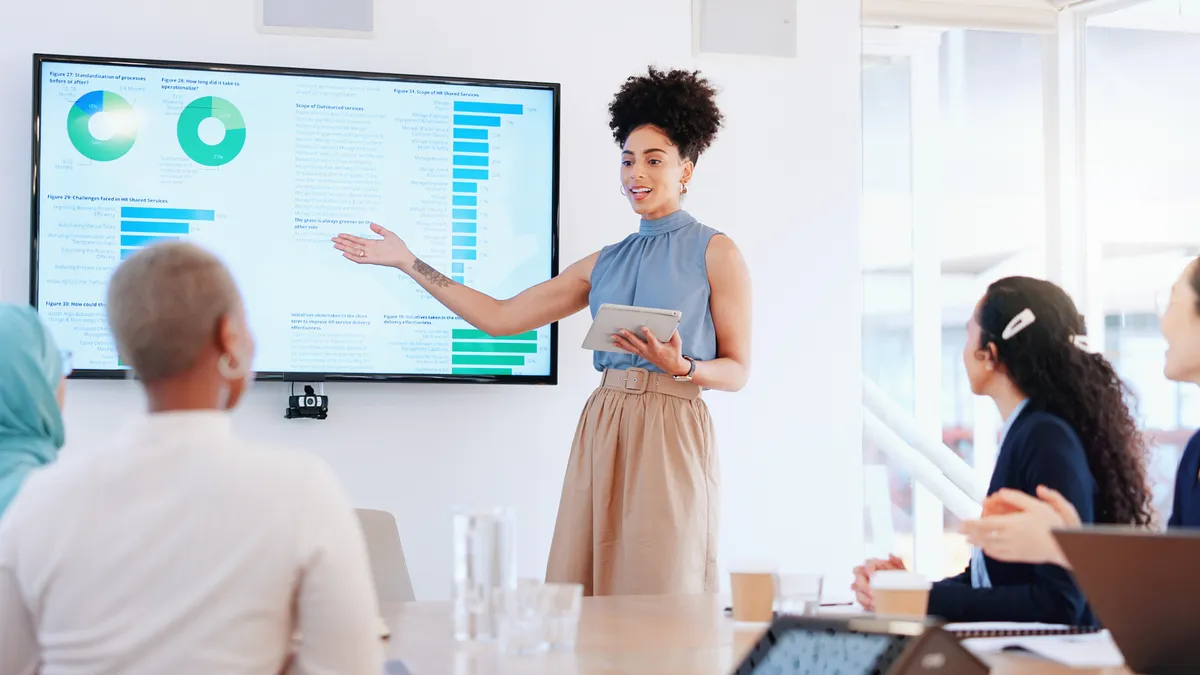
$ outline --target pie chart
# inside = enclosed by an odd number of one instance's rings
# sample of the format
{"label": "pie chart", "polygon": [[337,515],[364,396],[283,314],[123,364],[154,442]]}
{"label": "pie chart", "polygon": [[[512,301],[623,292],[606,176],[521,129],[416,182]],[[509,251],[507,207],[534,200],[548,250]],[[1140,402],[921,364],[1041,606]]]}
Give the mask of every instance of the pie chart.
{"label": "pie chart", "polygon": [[[179,116],[177,127],[177,135],[182,150],[193,161],[204,166],[214,167],[223,165],[235,159],[244,147],[246,136],[245,122],[239,110],[229,101],[219,97],[209,96],[197,99],[188,104]],[[218,122],[224,131],[223,136],[213,143],[207,142],[202,136],[201,128],[210,118]]]}
{"label": "pie chart", "polygon": [[131,104],[118,94],[97,89],[82,96],[70,108],[67,118],[67,129],[69,140],[79,153],[92,161],[105,162],[115,160],[125,155],[134,145],[137,135],[137,123],[136,114]]}

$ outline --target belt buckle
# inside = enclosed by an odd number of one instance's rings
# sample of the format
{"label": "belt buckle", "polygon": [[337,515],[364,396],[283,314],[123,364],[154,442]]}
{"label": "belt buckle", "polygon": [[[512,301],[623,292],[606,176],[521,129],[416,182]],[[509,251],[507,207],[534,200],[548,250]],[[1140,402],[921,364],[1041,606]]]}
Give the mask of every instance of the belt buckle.
{"label": "belt buckle", "polygon": [[648,369],[634,367],[625,370],[625,376],[624,389],[633,393],[638,394],[644,393],[647,389],[650,376]]}

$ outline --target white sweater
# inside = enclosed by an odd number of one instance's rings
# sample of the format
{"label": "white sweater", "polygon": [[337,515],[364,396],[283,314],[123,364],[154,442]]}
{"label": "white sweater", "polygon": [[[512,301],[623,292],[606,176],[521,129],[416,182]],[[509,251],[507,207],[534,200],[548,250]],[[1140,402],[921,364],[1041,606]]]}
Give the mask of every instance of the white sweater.
{"label": "white sweater", "polygon": [[234,437],[228,416],[217,411],[150,415],[131,425],[111,446],[80,454],[65,452],[59,462],[31,476],[0,521],[0,675],[100,675],[278,674],[295,648],[291,672],[338,675],[379,674],[383,661],[378,609],[364,539],[352,506],[329,469],[313,456],[262,449]]}

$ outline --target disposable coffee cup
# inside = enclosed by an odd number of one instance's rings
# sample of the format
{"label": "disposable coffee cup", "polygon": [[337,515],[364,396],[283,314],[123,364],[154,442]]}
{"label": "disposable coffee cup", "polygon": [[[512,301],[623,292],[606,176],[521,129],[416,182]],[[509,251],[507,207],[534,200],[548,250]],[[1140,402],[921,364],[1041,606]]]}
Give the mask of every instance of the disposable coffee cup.
{"label": "disposable coffee cup", "polygon": [[890,570],[881,570],[873,573],[870,582],[874,603],[875,613],[881,615],[923,618],[927,615],[931,583],[922,575],[910,571]]}
{"label": "disposable coffee cup", "polygon": [[762,566],[732,568],[730,574],[732,597],[732,618],[739,622],[769,623],[772,619],[776,587],[776,574],[773,568]]}

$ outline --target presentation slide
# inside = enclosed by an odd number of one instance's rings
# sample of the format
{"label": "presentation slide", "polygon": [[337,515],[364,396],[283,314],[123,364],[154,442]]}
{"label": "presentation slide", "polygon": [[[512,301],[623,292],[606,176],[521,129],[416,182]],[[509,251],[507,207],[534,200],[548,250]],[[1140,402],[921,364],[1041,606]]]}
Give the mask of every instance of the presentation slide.
{"label": "presentation slide", "polygon": [[42,59],[38,67],[40,142],[36,150],[36,304],[79,371],[124,370],[106,325],[105,298],[108,279],[120,261],[157,242],[183,239],[211,250],[227,263],[240,287],[258,347],[255,369],[262,373],[413,376],[512,376],[544,380],[553,372],[550,327],[500,339],[475,330],[446,309],[397,269],[350,263],[332,246],[331,237],[342,232],[375,238],[368,225],[374,221],[396,232],[421,259],[463,284],[504,299],[553,276],[556,86],[331,76],[269,71],[110,64]]}

